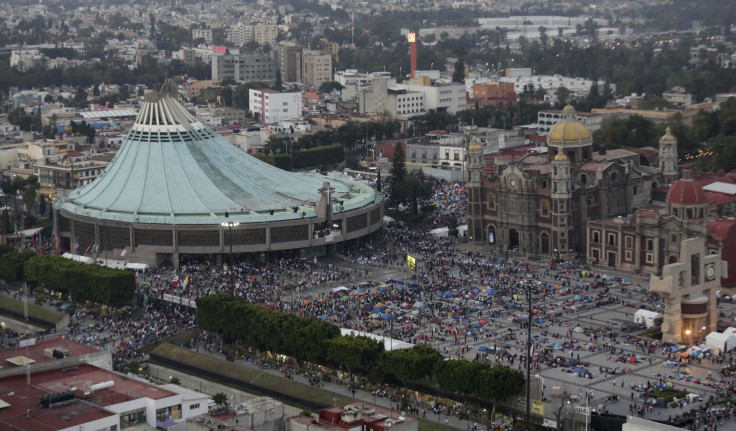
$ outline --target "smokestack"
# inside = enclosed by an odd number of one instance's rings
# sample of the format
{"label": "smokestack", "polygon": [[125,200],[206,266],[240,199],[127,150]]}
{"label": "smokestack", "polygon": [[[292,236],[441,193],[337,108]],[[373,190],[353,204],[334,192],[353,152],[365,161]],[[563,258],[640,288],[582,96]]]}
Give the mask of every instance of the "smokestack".
{"label": "smokestack", "polygon": [[416,79],[417,61],[417,54],[416,33],[408,33],[408,40],[410,44],[411,71],[411,77]]}

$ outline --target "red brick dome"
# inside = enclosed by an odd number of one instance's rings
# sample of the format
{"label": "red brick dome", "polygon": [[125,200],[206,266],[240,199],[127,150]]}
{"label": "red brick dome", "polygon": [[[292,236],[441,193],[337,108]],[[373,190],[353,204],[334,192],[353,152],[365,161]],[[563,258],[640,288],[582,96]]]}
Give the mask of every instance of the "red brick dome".
{"label": "red brick dome", "polygon": [[689,165],[683,165],[683,179],[674,182],[667,194],[666,200],[670,203],[688,205],[698,205],[707,203],[706,195],[703,189],[694,179],[692,173],[692,167]]}

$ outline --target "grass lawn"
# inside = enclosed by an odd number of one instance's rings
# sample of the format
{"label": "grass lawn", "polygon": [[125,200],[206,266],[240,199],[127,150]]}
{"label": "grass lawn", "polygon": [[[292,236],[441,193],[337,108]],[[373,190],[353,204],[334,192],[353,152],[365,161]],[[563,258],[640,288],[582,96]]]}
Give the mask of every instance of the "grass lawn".
{"label": "grass lawn", "polygon": [[[271,390],[302,399],[328,406],[335,402],[339,404],[347,402],[352,398],[336,395],[332,392],[289,380],[283,377],[231,364],[209,356],[168,344],[162,344],[155,348],[152,353],[197,367]],[[337,400],[333,401],[336,396]]]}
{"label": "grass lawn", "polygon": [[[38,306],[31,302],[28,302],[28,313],[29,317],[33,317],[54,325],[65,317],[64,313],[51,310]],[[22,316],[24,312],[24,306],[22,301],[0,296],[0,314],[3,314],[1,309],[3,309],[19,313]],[[29,301],[35,300],[31,297],[29,297]],[[13,316],[7,316],[9,317],[16,318]]]}

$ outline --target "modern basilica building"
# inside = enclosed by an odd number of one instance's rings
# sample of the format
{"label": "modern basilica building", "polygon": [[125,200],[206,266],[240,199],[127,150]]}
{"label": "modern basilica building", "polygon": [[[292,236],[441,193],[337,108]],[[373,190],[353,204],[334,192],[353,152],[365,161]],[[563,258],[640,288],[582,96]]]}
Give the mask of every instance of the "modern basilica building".
{"label": "modern basilica building", "polygon": [[167,83],[161,92],[147,95],[137,117],[120,150],[104,172],[94,181],[54,201],[54,229],[61,249],[81,254],[90,249],[99,257],[124,255],[126,260],[154,265],[169,261],[176,266],[183,255],[213,255],[255,253],[262,259],[268,251],[289,251],[290,255],[309,256],[329,252],[329,246],[374,232],[383,225],[383,196],[364,183],[312,174],[287,172],[263,162],[230,144],[188,113],[175,98],[174,87]]}

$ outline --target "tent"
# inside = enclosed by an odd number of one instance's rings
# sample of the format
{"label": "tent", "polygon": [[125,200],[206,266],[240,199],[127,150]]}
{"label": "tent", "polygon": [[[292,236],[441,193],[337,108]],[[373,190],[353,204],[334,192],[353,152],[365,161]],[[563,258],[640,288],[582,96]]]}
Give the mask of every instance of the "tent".
{"label": "tent", "polygon": [[729,351],[736,347],[736,337],[725,333],[712,332],[706,336],[705,343],[708,347],[715,349],[719,349],[723,352]]}
{"label": "tent", "polygon": [[463,237],[467,236],[468,226],[469,225],[465,224],[457,227],[459,237]]}
{"label": "tent", "polygon": [[87,263],[89,264],[93,264],[96,262],[93,258],[85,256],[73,254],[71,253],[63,253],[62,257],[79,262]]}
{"label": "tent", "polygon": [[149,265],[144,263],[138,263],[128,262],[125,266],[126,269],[132,269],[138,271],[145,271],[149,269]]}
{"label": "tent", "polygon": [[657,312],[643,309],[640,309],[635,312],[634,317],[634,322],[638,324],[642,324],[646,326],[646,328],[650,328],[657,325],[656,320],[663,317],[662,313]]}
{"label": "tent", "polygon": [[396,222],[396,220],[391,217],[384,215],[383,218],[383,223],[388,226]]}
{"label": "tent", "polygon": [[584,331],[584,329],[582,327],[578,326],[573,329],[573,332],[579,333],[583,333]]}
{"label": "tent", "polygon": [[443,227],[441,228],[437,228],[430,231],[430,234],[435,238],[444,238],[448,237],[449,233],[449,228],[447,227]]}

